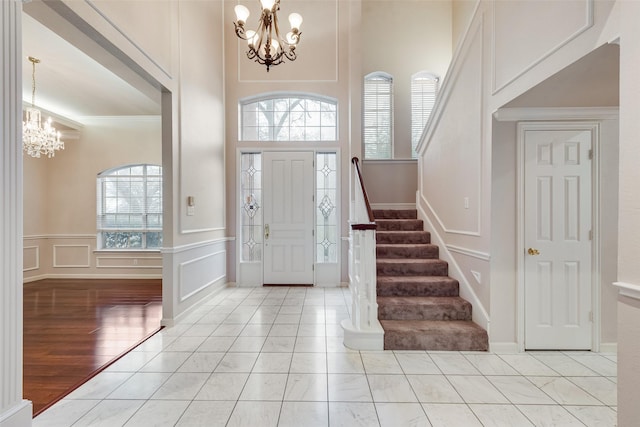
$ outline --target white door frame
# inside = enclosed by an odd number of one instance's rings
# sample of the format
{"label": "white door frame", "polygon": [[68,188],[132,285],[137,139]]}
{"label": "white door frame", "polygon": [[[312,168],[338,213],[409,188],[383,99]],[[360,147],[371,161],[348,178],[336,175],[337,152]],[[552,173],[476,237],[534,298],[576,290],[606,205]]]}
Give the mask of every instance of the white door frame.
{"label": "white door frame", "polygon": [[[238,198],[241,192],[241,182],[239,178],[241,169],[241,154],[246,153],[285,152],[311,152],[314,156],[314,169],[315,169],[316,154],[328,152],[336,154],[338,171],[337,176],[337,191],[336,198],[338,203],[342,203],[342,195],[341,180],[342,174],[341,151],[339,147],[330,146],[325,148],[316,146],[310,147],[283,147],[243,146],[236,149],[235,191],[236,199],[236,238],[235,259],[236,283],[240,286],[262,286],[264,281],[263,272],[263,261],[252,263],[241,263],[242,246],[241,235],[241,213],[238,207]],[[337,249],[337,263],[317,263],[317,256],[316,233],[314,233],[314,264],[313,287],[331,286],[329,282],[339,284],[342,265],[341,246],[343,242],[340,236],[341,212],[342,208],[339,204],[337,212],[338,236]],[[316,171],[314,170],[313,193],[315,198],[317,185],[316,178]],[[314,208],[314,227],[317,221],[317,210]],[[253,280],[247,282],[242,279],[249,275]]]}
{"label": "white door frame", "polygon": [[595,121],[560,121],[528,122],[524,121],[517,124],[517,182],[516,186],[517,198],[516,246],[517,260],[517,341],[518,351],[523,352],[525,348],[525,263],[524,232],[525,228],[524,217],[525,154],[524,145],[525,132],[533,130],[581,130],[590,131],[592,135],[592,147],[593,159],[591,163],[592,185],[592,270],[591,274],[592,312],[592,344],[591,351],[596,352],[600,350],[601,320],[600,243],[600,219],[599,215],[600,195],[600,169],[599,165],[600,135],[600,123]]}

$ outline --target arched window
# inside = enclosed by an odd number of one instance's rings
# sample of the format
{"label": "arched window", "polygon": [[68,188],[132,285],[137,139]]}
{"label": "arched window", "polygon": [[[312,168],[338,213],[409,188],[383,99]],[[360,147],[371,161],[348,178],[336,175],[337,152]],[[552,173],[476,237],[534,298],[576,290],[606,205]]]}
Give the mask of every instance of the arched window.
{"label": "arched window", "polygon": [[162,166],[147,164],[137,164],[124,166],[107,170],[97,175],[97,227],[99,247],[103,249],[156,249],[162,247]]}
{"label": "arched window", "polygon": [[240,141],[337,141],[337,101],[329,98],[308,94],[284,94],[280,93],[260,96],[240,101],[239,136]]}
{"label": "arched window", "polygon": [[364,149],[364,158],[369,159],[390,159],[392,155],[393,131],[393,79],[391,75],[381,72],[375,72],[365,76],[364,83],[364,98],[363,102],[364,108],[364,125],[363,129]]}
{"label": "arched window", "polygon": [[422,71],[413,75],[411,79],[411,108],[412,114],[411,121],[412,143],[412,157],[417,158],[416,148],[433,109],[439,88],[439,77],[429,72]]}

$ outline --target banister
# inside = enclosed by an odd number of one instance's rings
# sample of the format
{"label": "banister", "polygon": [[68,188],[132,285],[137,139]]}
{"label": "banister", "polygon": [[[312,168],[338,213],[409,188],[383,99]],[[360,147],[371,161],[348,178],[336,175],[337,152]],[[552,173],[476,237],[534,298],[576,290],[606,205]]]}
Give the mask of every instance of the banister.
{"label": "banister", "polygon": [[[351,161],[355,166],[363,195],[366,208],[370,224],[375,222],[372,208],[371,208],[370,204],[366,190],[362,176],[359,165],[359,161],[358,157],[353,157]],[[363,229],[361,224],[353,224],[351,229]],[[369,225],[366,229],[375,229],[375,225],[373,228]]]}

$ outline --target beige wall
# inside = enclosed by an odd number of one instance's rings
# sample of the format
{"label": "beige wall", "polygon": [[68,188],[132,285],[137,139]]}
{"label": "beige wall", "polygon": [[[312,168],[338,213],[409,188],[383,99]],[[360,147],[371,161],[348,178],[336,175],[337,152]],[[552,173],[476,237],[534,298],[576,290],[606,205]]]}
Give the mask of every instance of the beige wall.
{"label": "beige wall", "polygon": [[[361,2],[351,2],[351,17],[355,16],[355,10],[362,15],[362,27],[354,26],[354,21],[345,31],[351,41],[340,39],[344,47],[350,46],[350,65],[352,82],[340,79],[351,86],[351,98],[341,100],[341,104],[350,103],[351,116],[343,115],[340,122],[344,130],[351,123],[351,155],[359,155],[362,141],[360,120],[361,98],[361,87],[365,74],[377,71],[383,71],[392,75],[394,79],[394,159],[407,159],[411,158],[410,81],[412,75],[420,71],[429,71],[443,78],[447,70],[451,57],[451,25],[452,13],[450,0],[422,2],[404,1],[365,0]],[[385,162],[363,162],[362,167],[371,202],[384,205],[415,204],[416,181],[416,161]],[[353,45],[355,39],[361,46]]]}
{"label": "beige wall", "polygon": [[384,160],[366,161],[362,162],[362,171],[363,177],[370,203],[375,204],[393,205],[408,204],[414,205],[415,201],[417,186],[417,161],[413,160]]}
{"label": "beige wall", "polygon": [[[129,1],[114,2],[110,1],[81,2],[64,0],[60,2],[31,2],[24,7],[40,21],[91,57],[131,83],[153,99],[162,99],[161,155],[164,172],[164,219],[162,263],[163,285],[163,324],[170,325],[178,317],[226,282],[226,237],[224,159],[224,131],[223,2],[157,0],[150,9],[149,2]],[[76,223],[63,219],[51,225],[53,231],[69,227],[88,227],[91,219],[84,218]],[[195,215],[187,215],[186,196],[194,196],[196,201]],[[65,257],[78,256],[84,249],[69,247]],[[136,153],[135,144],[124,149]],[[133,270],[122,269],[125,274]]]}
{"label": "beige wall", "polygon": [[479,2],[479,0],[452,0],[452,48],[454,52],[463,38],[465,30],[466,31],[473,16],[475,9]]}
{"label": "beige wall", "polygon": [[363,0],[362,5],[362,76],[378,70],[393,75],[394,105],[394,143],[393,158],[404,159],[411,158],[411,127],[410,92],[411,76],[420,71],[427,71],[443,78],[450,63],[452,51],[452,0],[421,1],[405,0],[394,1],[374,0]]}
{"label": "beige wall", "polygon": [[29,281],[45,277],[160,277],[162,264],[159,252],[97,253],[96,226],[96,178],[99,173],[111,168],[138,163],[161,164],[161,134],[160,117],[130,117],[87,118],[77,138],[65,140],[65,149],[56,153],[53,159],[24,157],[25,198],[24,203],[24,256],[25,280]]}

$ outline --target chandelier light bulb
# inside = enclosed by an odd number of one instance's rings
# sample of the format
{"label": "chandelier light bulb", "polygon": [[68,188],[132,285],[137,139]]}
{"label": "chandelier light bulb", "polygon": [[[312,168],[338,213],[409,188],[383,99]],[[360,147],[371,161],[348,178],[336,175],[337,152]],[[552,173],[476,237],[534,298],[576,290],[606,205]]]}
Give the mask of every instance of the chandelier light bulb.
{"label": "chandelier light bulb", "polygon": [[260,0],[263,10],[266,10],[273,11],[274,6],[276,2],[276,0]]}
{"label": "chandelier light bulb", "polygon": [[247,42],[249,47],[253,47],[254,48],[258,40],[258,35],[255,31],[251,30],[246,31]]}
{"label": "chandelier light bulb", "polygon": [[250,11],[249,10],[246,6],[242,5],[236,5],[234,9],[236,15],[237,21],[239,25],[244,25],[247,21],[247,20],[250,15]]}
{"label": "chandelier light bulb", "polygon": [[291,26],[292,30],[299,30],[301,24],[302,24],[303,20],[302,16],[300,14],[296,13],[291,13],[289,16],[289,22]]}

